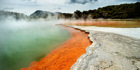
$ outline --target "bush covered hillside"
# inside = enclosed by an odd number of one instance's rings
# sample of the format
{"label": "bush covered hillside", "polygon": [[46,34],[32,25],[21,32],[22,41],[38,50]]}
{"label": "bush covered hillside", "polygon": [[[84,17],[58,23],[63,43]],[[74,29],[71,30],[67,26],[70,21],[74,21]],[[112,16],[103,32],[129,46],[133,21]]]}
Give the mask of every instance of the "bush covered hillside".
{"label": "bush covered hillside", "polygon": [[82,12],[78,10],[73,13],[63,13],[59,12],[58,14],[45,11],[40,11],[42,10],[38,11],[38,10],[32,14],[31,13],[31,17],[38,18],[46,18],[48,17],[48,13],[49,14],[53,17],[57,15],[57,18],[60,19],[69,19],[73,18],[78,19],[94,19],[99,18],[103,18],[107,19],[105,18],[118,19],[131,19],[140,18],[140,2],[136,2],[138,3],[125,4],[117,5],[108,6],[92,10],[84,11]]}
{"label": "bush covered hillside", "polygon": [[0,11],[0,19],[6,18],[10,16],[11,16],[17,19],[17,20],[22,19],[37,19],[41,18],[50,19],[48,18],[53,19],[51,18],[60,19],[74,19],[72,18],[79,19],[94,19],[101,18],[108,19],[106,18],[115,19],[139,19],[140,17],[140,2],[136,2],[138,3],[125,4],[117,5],[108,6],[92,10],[84,11],[82,11],[82,12],[78,10],[73,13],[68,13],[54,12],[53,14],[53,12],[38,10],[33,13],[29,16],[25,15],[21,13],[14,12],[4,11]]}
{"label": "bush covered hillside", "polygon": [[136,2],[138,3],[126,4],[116,5],[108,6],[100,8],[94,10],[90,10],[81,12],[78,10],[74,12],[74,16],[76,19],[83,18],[85,19],[90,18],[94,18],[92,19],[97,18],[107,18],[118,19],[119,17],[119,19],[134,18],[140,18],[140,2]]}

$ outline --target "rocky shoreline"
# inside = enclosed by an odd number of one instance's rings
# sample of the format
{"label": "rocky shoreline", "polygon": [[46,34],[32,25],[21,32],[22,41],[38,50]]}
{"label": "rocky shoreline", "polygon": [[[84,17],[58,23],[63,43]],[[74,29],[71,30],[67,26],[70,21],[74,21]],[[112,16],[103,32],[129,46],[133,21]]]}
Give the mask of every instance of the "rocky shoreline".
{"label": "rocky shoreline", "polygon": [[76,61],[80,56],[86,52],[85,50],[90,44],[91,46],[91,43],[88,37],[88,33],[86,33],[82,31],[69,27],[67,27],[63,26],[63,28],[68,30],[69,31],[71,35],[69,39],[63,43],[61,44],[63,45],[57,46],[59,47],[53,50],[47,55],[41,59],[42,60],[32,62],[29,66],[30,67],[26,67],[19,70],[70,70],[70,68]]}
{"label": "rocky shoreline", "polygon": [[76,62],[71,68],[70,70],[139,70],[140,68],[140,54],[139,56],[140,48],[140,39],[133,38],[125,36],[118,34],[107,32],[103,32],[91,30],[89,30],[83,27],[77,26],[69,26],[71,27],[82,30],[83,31],[89,32],[89,37],[93,44],[86,48],[86,53],[79,57]]}

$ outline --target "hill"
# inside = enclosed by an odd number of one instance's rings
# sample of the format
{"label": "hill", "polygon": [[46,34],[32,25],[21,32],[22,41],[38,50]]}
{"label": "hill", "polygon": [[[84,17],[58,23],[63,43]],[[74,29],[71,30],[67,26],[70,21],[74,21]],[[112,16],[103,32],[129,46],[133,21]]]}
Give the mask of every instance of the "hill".
{"label": "hill", "polygon": [[74,12],[74,18],[78,19],[82,18],[85,19],[89,18],[93,19],[98,18],[106,18],[117,19],[121,19],[136,18],[140,18],[140,2],[136,2],[138,3],[125,4],[117,5],[113,5],[100,8],[92,10],[85,11],[81,12],[78,10]]}

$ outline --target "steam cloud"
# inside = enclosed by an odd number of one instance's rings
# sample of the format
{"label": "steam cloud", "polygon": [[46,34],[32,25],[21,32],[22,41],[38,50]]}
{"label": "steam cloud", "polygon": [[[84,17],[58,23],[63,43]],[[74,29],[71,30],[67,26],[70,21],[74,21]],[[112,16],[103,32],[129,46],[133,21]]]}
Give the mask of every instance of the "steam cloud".
{"label": "steam cloud", "polygon": [[[56,27],[55,24],[60,22],[54,20],[52,21],[45,21],[42,19],[29,21],[23,20],[18,20],[12,16],[9,15],[5,16],[0,15],[0,70],[18,70],[23,67],[27,67],[32,61],[36,61],[43,57],[47,54],[53,49],[57,47],[57,46],[53,45],[55,44],[64,42],[69,36],[69,33],[65,30],[59,27],[60,26]],[[5,14],[0,12],[0,14],[2,14],[7,15]],[[48,47],[52,46],[51,47],[51,48]],[[62,22],[64,21],[59,21]]]}

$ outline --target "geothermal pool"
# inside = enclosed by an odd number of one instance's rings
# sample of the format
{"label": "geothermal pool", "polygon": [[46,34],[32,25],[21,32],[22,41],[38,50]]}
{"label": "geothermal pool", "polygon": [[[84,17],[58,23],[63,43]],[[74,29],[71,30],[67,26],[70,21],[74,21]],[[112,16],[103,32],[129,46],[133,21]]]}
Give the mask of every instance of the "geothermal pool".
{"label": "geothermal pool", "polygon": [[52,50],[59,46],[70,37],[70,36],[69,32],[65,29],[64,30],[61,26],[57,26],[54,24],[58,22],[51,21],[43,22],[32,22],[20,21],[16,21],[10,20],[12,21],[1,21],[0,24],[0,70],[19,70],[21,68],[29,66],[30,63],[34,61],[38,61],[39,60],[46,55]]}

